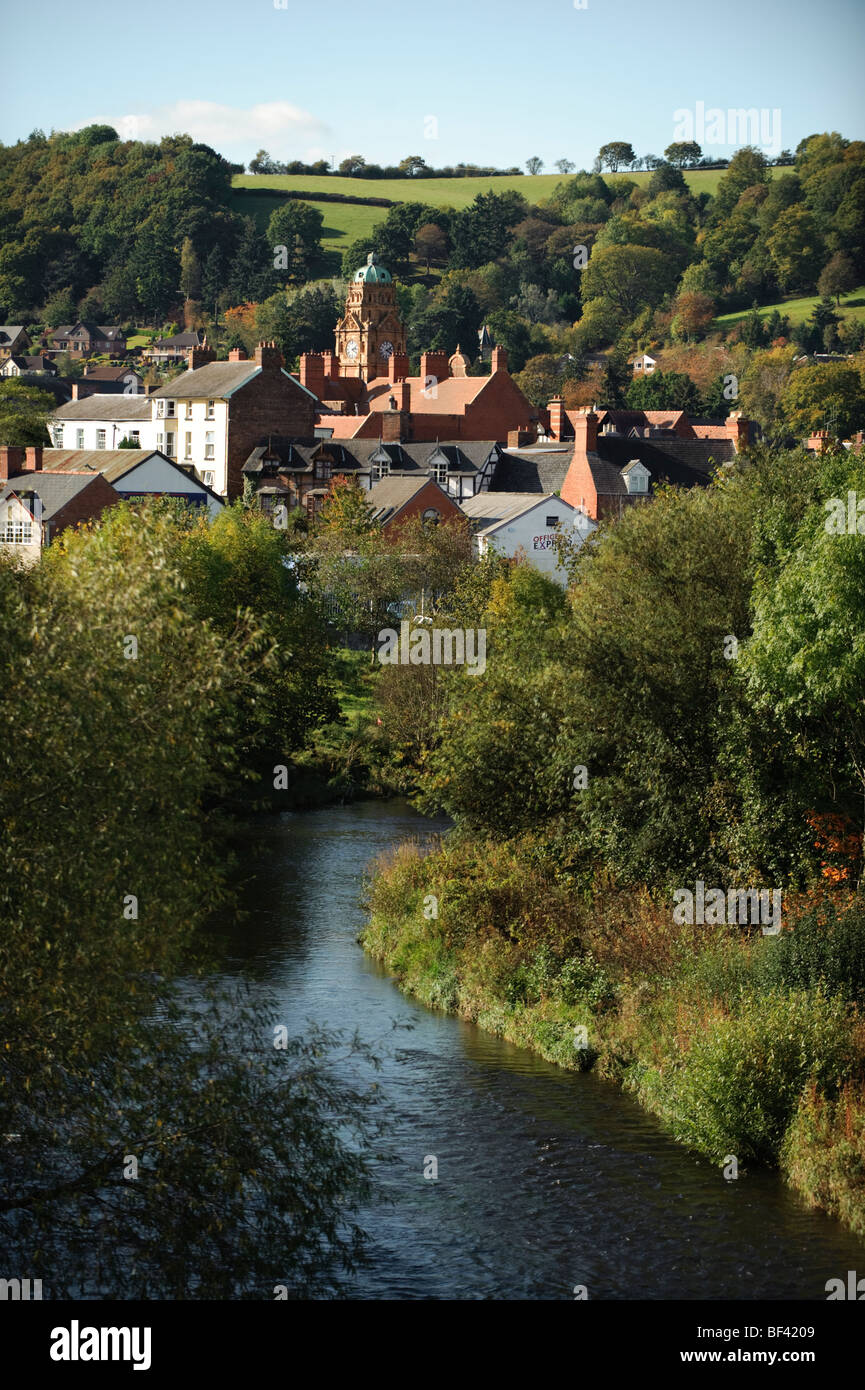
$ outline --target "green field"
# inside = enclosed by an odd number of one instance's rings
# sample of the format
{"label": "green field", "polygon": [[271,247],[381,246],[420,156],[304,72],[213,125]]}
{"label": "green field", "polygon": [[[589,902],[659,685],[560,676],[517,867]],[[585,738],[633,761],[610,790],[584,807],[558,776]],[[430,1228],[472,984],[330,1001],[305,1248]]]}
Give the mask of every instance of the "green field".
{"label": "green field", "polygon": [[[548,198],[562,178],[558,173],[537,175],[399,180],[380,180],[321,175],[235,175],[232,186],[238,190],[246,188],[268,188],[372,197],[383,197],[398,201],[417,201],[436,206],[467,207],[480,192],[518,189],[532,203]],[[723,170],[699,170],[684,174],[691,191],[714,193]],[[649,182],[650,172],[603,175],[610,183],[626,177],[641,185]],[[371,209],[381,219],[387,209]]]}
{"label": "green field", "polygon": [[[779,313],[788,317],[792,326],[802,322],[808,318],[814,308],[820,301],[820,296],[815,295],[782,301],[760,307],[758,311],[761,317],[769,316],[776,308]],[[842,297],[841,306],[835,306],[835,311],[842,318],[848,317],[865,321],[865,285]],[[729,329],[748,315],[742,311],[720,316],[715,320],[715,324],[722,329]]]}
{"label": "green field", "polygon": [[[310,200],[310,205],[316,207],[324,217],[322,241],[326,251],[339,253],[354,240],[368,236],[372,230],[386,215],[387,209],[354,204],[343,204]],[[232,201],[236,212],[253,217],[260,229],[265,230],[270,216],[275,209],[284,205],[285,199],[256,197],[244,199],[242,193],[234,193]]]}

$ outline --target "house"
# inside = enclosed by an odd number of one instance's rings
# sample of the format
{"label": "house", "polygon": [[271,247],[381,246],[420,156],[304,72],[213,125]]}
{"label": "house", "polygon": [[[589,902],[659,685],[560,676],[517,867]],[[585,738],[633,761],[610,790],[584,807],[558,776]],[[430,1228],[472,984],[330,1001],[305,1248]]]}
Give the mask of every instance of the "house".
{"label": "house", "polygon": [[243,491],[243,468],[253,450],[270,433],[285,437],[314,438],[317,401],[314,394],[284,369],[282,355],[274,343],[260,343],[250,361],[242,348],[230,351],[228,361],[215,362],[215,353],[205,346],[189,350],[187,371],[145,399],[151,411],[151,427],[145,442],[186,466],[194,467],[204,483],[222,496],[238,497]]}
{"label": "house", "polygon": [[731,462],[750,439],[750,423],[738,414],[731,415],[725,425],[691,423],[677,411],[673,427],[631,424],[629,419],[606,418],[611,416],[628,417],[642,412],[600,412],[588,410],[569,413],[574,430],[574,450],[560,495],[593,520],[620,515],[626,506],[649,502],[657,486],[665,484],[683,487],[708,486],[717,467]]}
{"label": "house", "polygon": [[0,449],[0,548],[28,565],[34,564],[45,547],[65,528],[97,519],[107,507],[114,505],[120,500],[113,487],[99,474],[70,472],[46,474],[42,469],[42,450],[38,448],[20,448],[3,445]]}
{"label": "house", "polygon": [[124,438],[142,447],[156,447],[156,431],[153,422],[153,408],[150,398],[140,395],[129,395],[121,392],[109,394],[99,393],[76,398],[56,409],[49,420],[49,431],[55,448],[85,450],[117,449]]}
{"label": "house", "polygon": [[368,495],[372,518],[379,523],[383,530],[393,526],[398,530],[400,523],[419,516],[426,522],[436,524],[444,520],[452,520],[463,516],[461,509],[445,491],[432,478],[387,477],[373,485]]}
{"label": "house", "polygon": [[13,355],[5,359],[0,370],[0,376],[7,378],[27,376],[58,376],[58,368],[52,360],[42,355]]}
{"label": "house", "polygon": [[211,520],[224,508],[224,502],[189,470],[182,468],[156,449],[78,450],[48,448],[42,451],[42,467],[45,473],[69,473],[99,474],[110,484],[121,499],[133,501],[151,497],[174,497],[192,506],[206,509]]}
{"label": "house", "polygon": [[304,505],[311,514],[319,507],[335,477],[353,478],[367,492],[381,479],[390,476],[417,478],[431,475],[457,503],[490,486],[502,452],[496,441],[425,443],[385,443],[374,440],[345,441],[330,439],[295,440],[271,437],[252,451],[241,471],[253,482],[265,510],[280,502],[290,508]]}
{"label": "house", "polygon": [[122,392],[129,395],[144,394],[143,377],[133,368],[128,366],[96,366],[89,363],[85,367],[83,376],[76,384],[78,388],[78,398],[88,394]]}
{"label": "house", "polygon": [[538,497],[532,494],[488,491],[465,501],[461,506],[472,525],[478,555],[483,556],[490,546],[509,558],[523,558],[539,570],[563,584],[566,580],[566,572],[560,563],[556,542],[560,535],[569,536],[581,545],[597,524],[562,498],[551,494]]}
{"label": "house", "polygon": [[152,345],[144,350],[143,355],[145,360],[154,363],[168,364],[182,361],[187,358],[191,349],[201,347],[204,343],[204,334],[199,331],[192,331],[178,334],[168,338],[156,339]]}
{"label": "house", "polygon": [[14,355],[24,355],[31,344],[31,340],[22,325],[0,325],[0,362]]}
{"label": "house", "polygon": [[102,354],[117,355],[125,351],[126,337],[122,328],[118,326],[98,325],[89,321],[80,321],[74,324],[62,326],[55,329],[51,335],[51,350],[56,353],[65,352],[74,357],[81,357]]}
{"label": "house", "polygon": [[642,354],[629,364],[632,368],[633,376],[652,374],[656,369],[657,363],[655,359],[647,354]]}

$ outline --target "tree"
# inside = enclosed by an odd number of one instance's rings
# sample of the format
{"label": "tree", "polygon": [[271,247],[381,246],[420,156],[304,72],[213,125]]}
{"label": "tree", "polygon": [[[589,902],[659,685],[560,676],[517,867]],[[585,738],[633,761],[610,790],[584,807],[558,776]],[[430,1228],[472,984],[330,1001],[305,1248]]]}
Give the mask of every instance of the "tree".
{"label": "tree", "polygon": [[0,444],[21,446],[44,445],[48,443],[47,422],[56,407],[56,401],[52,394],[11,378],[0,381]]}
{"label": "tree", "polygon": [[807,289],[814,285],[822,248],[821,238],[811,213],[803,205],[794,205],[785,209],[778,217],[771,232],[766,238],[766,245],[777,273],[779,283],[784,290]]}
{"label": "tree", "polygon": [[709,295],[695,291],[679,293],[672,306],[674,315],[671,326],[675,335],[690,341],[705,334],[711,326],[715,316],[716,308],[714,299]]}
{"label": "tree", "polygon": [[244,217],[241,234],[229,270],[226,287],[232,303],[236,305],[248,302],[256,302],[264,297],[272,287],[276,278],[273,267],[273,257],[266,238],[259,232],[255,222],[251,217]]}
{"label": "tree", "polygon": [[135,243],[129,262],[130,269],[134,278],[138,302],[151,321],[159,321],[175,301],[179,290],[180,264],[173,237],[167,226],[162,223],[150,223],[142,231]]}
{"label": "tree", "polygon": [[780,399],[780,411],[790,431],[798,437],[807,437],[820,430],[827,430],[835,439],[844,439],[865,426],[865,391],[857,369],[839,363],[800,367],[791,373]]}
{"label": "tree", "polygon": [[181,292],[187,301],[199,299],[201,294],[201,270],[200,263],[191,238],[185,237],[182,244],[180,261],[181,267],[181,277],[180,284]]}
{"label": "tree", "polygon": [[632,145],[628,142],[614,141],[603,145],[599,151],[598,157],[601,167],[605,166],[612,172],[616,172],[621,165],[630,165],[636,158]]}
{"label": "tree", "polygon": [[676,273],[668,258],[661,251],[638,245],[613,245],[595,249],[582,274],[581,290],[584,300],[603,297],[620,310],[629,321],[645,305],[656,306],[671,287]]}
{"label": "tree", "polygon": [[427,223],[417,229],[414,241],[415,250],[417,254],[426,264],[426,273],[429,277],[431,262],[440,264],[444,262],[447,252],[447,237],[441,227],[434,223]]}
{"label": "tree", "polygon": [[571,173],[575,169],[575,164],[568,159],[562,159],[556,160],[554,166],[563,176]]}
{"label": "tree", "polygon": [[[324,222],[323,214],[316,208],[306,202],[288,199],[272,213],[268,222],[266,237],[271,254],[272,262],[277,272],[285,268],[288,278],[295,281],[307,279],[310,271],[322,254],[321,234]],[[279,256],[277,248],[285,248],[285,255]]]}
{"label": "tree", "polygon": [[503,254],[509,242],[511,227],[526,216],[527,204],[519,192],[513,190],[500,194],[492,193],[478,194],[472,204],[454,215],[451,223],[452,264],[456,267],[475,268],[495,260]]}
{"label": "tree", "polygon": [[401,160],[398,166],[399,170],[410,177],[415,177],[428,171],[428,166],[423,158],[418,155],[413,155]]}
{"label": "tree", "polygon": [[650,199],[666,192],[687,192],[687,185],[679,167],[658,161],[655,165],[648,184],[647,189]]}
{"label": "tree", "polygon": [[264,149],[260,149],[249,163],[248,168],[250,174],[257,175],[273,174],[279,172],[275,163],[268,152]]}
{"label": "tree", "polygon": [[856,288],[858,279],[853,261],[848,254],[842,251],[836,251],[824,267],[817,281],[818,293],[822,296],[836,296],[836,303],[840,306],[841,296]]}
{"label": "tree", "polygon": [[338,167],[338,173],[342,175],[353,176],[357,174],[366,167],[366,161],[361,155],[351,155],[341,161]]}
{"label": "tree", "polygon": [[543,167],[543,160],[536,156],[529,158],[526,162],[526,166],[527,172],[531,175],[538,175]]}
{"label": "tree", "polygon": [[677,168],[694,165],[702,158],[702,151],[700,145],[693,141],[674,142],[665,149],[664,154],[666,159]]}

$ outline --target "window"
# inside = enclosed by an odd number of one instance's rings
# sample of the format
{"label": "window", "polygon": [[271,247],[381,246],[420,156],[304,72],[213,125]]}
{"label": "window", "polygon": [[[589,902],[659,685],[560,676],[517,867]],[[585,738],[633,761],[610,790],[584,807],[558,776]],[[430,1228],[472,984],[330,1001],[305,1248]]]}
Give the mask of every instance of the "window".
{"label": "window", "polygon": [[426,508],[422,515],[422,520],[425,525],[437,525],[441,519],[440,513],[434,508]]}
{"label": "window", "polygon": [[137,428],[128,432],[128,438],[134,443],[136,447],[140,447],[140,432]]}
{"label": "window", "polygon": [[448,477],[448,464],[446,460],[444,461],[438,461],[434,463],[431,468],[431,474],[435,481],[441,485],[446,485]]}
{"label": "window", "polygon": [[176,414],[176,403],[173,399],[166,402],[166,415],[170,418],[174,418]]}
{"label": "window", "polygon": [[106,429],[97,429],[96,434],[96,448],[103,451],[106,447]]}
{"label": "window", "polygon": [[185,407],[185,415],[186,419],[191,419],[193,413],[192,402],[187,400]]}
{"label": "window", "polygon": [[545,519],[545,525],[549,528],[558,526],[559,522],[559,517],[556,515],[547,515]]}
{"label": "window", "polygon": [[83,429],[76,429],[76,449],[84,449],[85,445],[84,441],[85,439],[85,433]]}
{"label": "window", "polygon": [[215,403],[212,399],[207,402],[206,413],[206,418],[210,420],[215,419]]}
{"label": "window", "polygon": [[215,475],[213,471],[208,470],[203,472],[202,477],[205,485],[212,488],[214,485],[214,481]]}
{"label": "window", "polygon": [[166,452],[168,456],[173,458],[175,455],[175,447],[176,435],[174,431],[166,433]]}
{"label": "window", "polygon": [[63,441],[63,429],[62,425],[52,427],[52,435],[54,446],[58,448],[62,447]]}
{"label": "window", "polygon": [[205,435],[205,451],[204,455],[206,459],[212,460],[215,456],[215,432],[209,430]]}
{"label": "window", "polygon": [[185,446],[184,457],[187,459],[191,459],[192,455],[192,434],[188,431],[185,435]]}
{"label": "window", "polygon": [[32,544],[32,525],[30,519],[22,519],[15,520],[8,519],[5,524],[2,538],[6,543],[17,544]]}
{"label": "window", "polygon": [[320,459],[315,461],[314,475],[317,480],[329,480],[331,473],[330,461],[324,459]]}

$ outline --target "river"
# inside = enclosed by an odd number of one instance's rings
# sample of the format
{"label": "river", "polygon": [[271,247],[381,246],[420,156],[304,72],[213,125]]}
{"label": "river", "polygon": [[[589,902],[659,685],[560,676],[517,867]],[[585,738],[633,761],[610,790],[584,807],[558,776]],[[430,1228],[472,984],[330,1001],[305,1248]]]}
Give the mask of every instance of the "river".
{"label": "river", "polygon": [[[585,1286],[589,1299],[826,1299],[825,1281],[865,1267],[865,1245],[833,1220],[810,1210],[771,1173],[753,1170],[727,1182],[718,1167],[678,1145],[628,1095],[591,1073],[568,1073],[471,1025],[413,1004],[356,943],[364,919],[359,899],[364,871],[372,857],[405,836],[425,836],[442,828],[400,802],[368,803],[258,819],[244,833],[264,851],[243,903],[250,915],[231,929],[226,974],[243,973],[275,991],[290,1033],[302,1033],[308,1020],[359,1035],[383,1058],[378,1079],[386,1118],[385,1155],[372,1169],[379,1198],[360,1214],[370,1238],[368,1263],[351,1279],[350,1298],[574,1299],[576,1286]],[[438,1180],[424,1178],[424,1162],[430,1156],[437,1160]],[[394,1019],[411,1028],[393,1031]]]}

